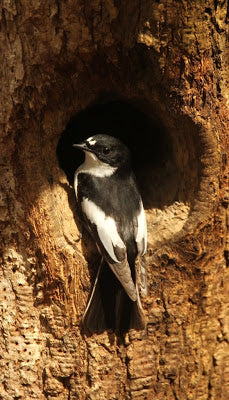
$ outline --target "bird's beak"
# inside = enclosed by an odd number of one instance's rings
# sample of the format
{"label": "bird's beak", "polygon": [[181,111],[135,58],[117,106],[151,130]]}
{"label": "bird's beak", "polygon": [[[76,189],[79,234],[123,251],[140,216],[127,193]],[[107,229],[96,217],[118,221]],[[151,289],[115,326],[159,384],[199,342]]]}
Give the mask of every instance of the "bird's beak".
{"label": "bird's beak", "polygon": [[73,144],[72,147],[76,148],[74,149],[79,149],[85,151],[91,151],[88,147],[86,143],[84,142],[77,144]]}

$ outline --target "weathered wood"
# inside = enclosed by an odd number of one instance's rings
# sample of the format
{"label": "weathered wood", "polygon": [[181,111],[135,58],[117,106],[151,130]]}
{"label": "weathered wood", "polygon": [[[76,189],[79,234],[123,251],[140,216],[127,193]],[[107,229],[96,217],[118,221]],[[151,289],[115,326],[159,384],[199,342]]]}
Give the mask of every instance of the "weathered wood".
{"label": "weathered wood", "polygon": [[[1,238],[0,319],[0,398],[4,400],[19,399],[167,399],[192,400],[227,399],[229,395],[228,256],[229,252],[228,223],[228,98],[229,88],[228,3],[223,1],[137,1],[115,2],[91,1],[12,0],[1,3],[1,48],[0,103],[1,114],[0,234]],[[122,339],[111,332],[90,336],[85,335],[79,326],[90,291],[98,259],[96,250],[86,233],[78,240],[79,233],[73,188],[57,161],[61,159],[60,137],[66,147],[74,136],[86,135],[90,130],[89,118],[98,127],[111,125],[118,136],[129,141],[135,155],[136,171],[146,208],[149,234],[148,266],[149,294],[143,301],[148,320],[147,331],[131,332]],[[98,103],[100,108],[73,123],[70,133],[65,130],[70,119],[79,112]],[[65,146],[63,169],[68,172],[68,151]],[[138,130],[134,119],[138,112],[142,127]],[[110,110],[108,121],[101,123]]]}

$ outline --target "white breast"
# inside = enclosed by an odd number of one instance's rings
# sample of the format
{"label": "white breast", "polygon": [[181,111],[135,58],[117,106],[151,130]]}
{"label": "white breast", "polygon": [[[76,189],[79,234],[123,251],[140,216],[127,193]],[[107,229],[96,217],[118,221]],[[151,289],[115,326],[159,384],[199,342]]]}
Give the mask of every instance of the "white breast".
{"label": "white breast", "polygon": [[78,189],[77,191],[78,181],[78,174],[82,172],[85,173],[98,177],[107,177],[113,175],[117,169],[116,167],[113,167],[101,161],[97,158],[95,154],[89,152],[85,152],[85,158],[84,163],[80,165],[78,169],[76,170],[74,178],[74,187],[77,198]]}

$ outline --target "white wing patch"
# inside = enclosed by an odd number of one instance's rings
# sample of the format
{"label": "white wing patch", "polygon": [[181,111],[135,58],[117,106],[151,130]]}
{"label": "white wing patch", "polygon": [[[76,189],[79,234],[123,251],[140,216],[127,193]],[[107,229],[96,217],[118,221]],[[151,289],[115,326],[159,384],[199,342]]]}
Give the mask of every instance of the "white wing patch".
{"label": "white wing patch", "polygon": [[121,248],[125,249],[126,247],[124,243],[120,237],[118,233],[114,219],[110,217],[106,217],[105,213],[97,206],[93,202],[86,198],[83,198],[82,205],[81,203],[82,210],[90,221],[91,223],[95,224],[97,229],[98,235],[104,247],[113,261],[118,263],[120,262],[117,258],[114,252],[114,247],[117,246]]}
{"label": "white wing patch", "polygon": [[146,253],[147,249],[147,227],[145,214],[142,202],[141,203],[141,207],[140,212],[137,218],[137,222],[138,226],[137,229],[136,239],[138,250],[141,255],[143,255]]}

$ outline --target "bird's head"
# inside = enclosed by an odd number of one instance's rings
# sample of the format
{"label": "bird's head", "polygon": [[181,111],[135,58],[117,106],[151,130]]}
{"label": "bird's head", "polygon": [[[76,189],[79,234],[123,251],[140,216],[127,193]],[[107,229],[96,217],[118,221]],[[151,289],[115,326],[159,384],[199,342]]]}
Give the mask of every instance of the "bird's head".
{"label": "bird's head", "polygon": [[130,165],[130,153],[127,147],[118,139],[114,137],[108,135],[102,134],[97,134],[87,139],[79,144],[73,144],[74,148],[82,150],[86,153],[91,153],[95,161],[98,160],[98,163],[101,162],[109,165],[118,169],[124,167],[128,168]]}

